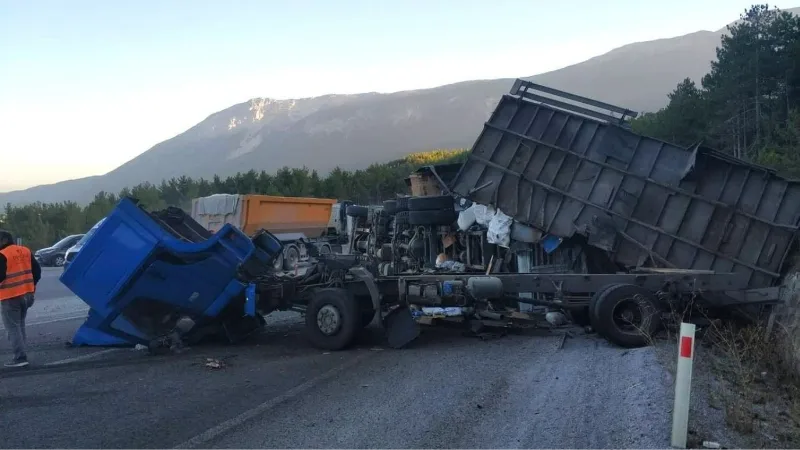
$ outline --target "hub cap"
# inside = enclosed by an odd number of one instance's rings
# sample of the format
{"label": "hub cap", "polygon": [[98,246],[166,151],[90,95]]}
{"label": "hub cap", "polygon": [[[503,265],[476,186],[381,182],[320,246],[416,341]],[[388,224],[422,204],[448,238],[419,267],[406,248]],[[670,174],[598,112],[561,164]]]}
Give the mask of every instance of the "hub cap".
{"label": "hub cap", "polygon": [[340,314],[337,308],[331,305],[325,305],[317,312],[317,324],[319,329],[323,334],[332,335],[336,333],[341,326],[341,319]]}

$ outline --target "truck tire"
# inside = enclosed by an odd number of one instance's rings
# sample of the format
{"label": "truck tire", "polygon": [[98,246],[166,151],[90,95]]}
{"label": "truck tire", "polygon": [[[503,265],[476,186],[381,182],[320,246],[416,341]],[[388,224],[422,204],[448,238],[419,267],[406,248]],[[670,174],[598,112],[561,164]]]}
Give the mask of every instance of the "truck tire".
{"label": "truck tire", "polygon": [[653,336],[661,325],[659,308],[654,294],[650,291],[638,286],[627,284],[619,284],[610,287],[602,292],[594,301],[594,311],[596,315],[596,322],[591,325],[604,337],[613,343],[623,347],[639,347],[649,345],[652,341]]}
{"label": "truck tire", "polygon": [[283,262],[284,270],[293,270],[300,259],[300,252],[298,248],[294,245],[290,245],[284,249],[283,254]]}
{"label": "truck tire", "polygon": [[356,299],[360,309],[360,313],[359,313],[361,321],[361,328],[365,328],[369,326],[372,322],[374,318],[375,314],[375,310],[373,309],[372,300],[371,296],[357,296]]}
{"label": "truck tire", "polygon": [[307,307],[305,316],[307,336],[312,345],[321,349],[330,350],[341,350],[351,344],[357,331],[362,328],[362,318],[358,303],[347,290],[339,288],[327,288],[317,290],[312,296]]}
{"label": "truck tire", "polygon": [[273,268],[277,271],[283,271],[284,269],[284,257],[283,252],[280,252],[275,258],[273,262]]}
{"label": "truck tire", "polygon": [[397,201],[395,200],[387,200],[383,202],[383,211],[388,215],[392,215],[396,213],[397,211]]}
{"label": "truck tire", "polygon": [[605,292],[619,284],[608,284],[610,285],[603,286],[600,290],[596,291],[590,299],[588,309],[588,314],[589,324],[593,327],[594,331],[600,334],[598,327],[599,319],[597,306],[598,304],[598,300],[603,296]]}
{"label": "truck tire", "polygon": [[427,210],[423,211],[415,210],[409,211],[409,223],[412,225],[429,225],[433,226],[440,225],[450,225],[457,220],[457,215],[453,209],[442,209],[438,210]]}
{"label": "truck tire", "polygon": [[367,207],[356,205],[349,205],[346,209],[347,216],[354,217],[360,217],[358,218],[368,217],[369,211]]}
{"label": "truck tire", "polygon": [[408,199],[408,211],[424,211],[454,209],[454,198],[451,196],[431,196],[429,197],[412,197]]}

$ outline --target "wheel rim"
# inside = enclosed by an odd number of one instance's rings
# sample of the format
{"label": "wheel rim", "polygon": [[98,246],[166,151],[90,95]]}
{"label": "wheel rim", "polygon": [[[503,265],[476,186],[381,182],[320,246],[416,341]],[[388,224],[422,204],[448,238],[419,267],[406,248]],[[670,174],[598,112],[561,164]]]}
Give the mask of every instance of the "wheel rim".
{"label": "wheel rim", "polygon": [[64,262],[64,258],[60,256],[56,258],[55,261],[56,266],[63,266]]}
{"label": "wheel rim", "polygon": [[286,262],[288,266],[289,269],[294,268],[297,263],[299,260],[299,255],[297,251],[293,249],[287,252]]}
{"label": "wheel rim", "polygon": [[317,326],[322,333],[329,336],[335,334],[341,327],[341,317],[337,308],[332,305],[325,305],[317,312]]}
{"label": "wheel rim", "polygon": [[624,300],[618,303],[614,308],[612,313],[612,317],[615,327],[624,332],[631,333],[642,332],[645,327],[645,312],[640,302],[643,301],[636,296]]}

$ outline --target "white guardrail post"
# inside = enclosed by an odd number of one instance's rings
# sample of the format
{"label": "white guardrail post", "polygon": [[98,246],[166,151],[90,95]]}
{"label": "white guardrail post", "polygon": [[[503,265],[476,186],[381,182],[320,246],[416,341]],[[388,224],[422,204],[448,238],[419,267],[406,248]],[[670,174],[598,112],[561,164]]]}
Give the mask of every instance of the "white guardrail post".
{"label": "white guardrail post", "polygon": [[691,384],[693,360],[694,355],[695,325],[687,323],[681,323],[680,332],[678,339],[678,358],[675,381],[675,397],[673,411],[673,420],[671,440],[672,447],[677,448],[686,448],[687,442]]}

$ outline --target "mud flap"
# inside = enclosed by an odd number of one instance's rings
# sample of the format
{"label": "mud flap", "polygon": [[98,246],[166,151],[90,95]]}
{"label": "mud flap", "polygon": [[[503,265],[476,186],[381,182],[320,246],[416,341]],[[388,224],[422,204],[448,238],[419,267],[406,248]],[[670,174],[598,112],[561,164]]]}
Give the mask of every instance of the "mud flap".
{"label": "mud flap", "polygon": [[384,320],[387,340],[390,347],[399,349],[411,343],[419,336],[420,332],[419,326],[412,316],[410,310],[406,307],[399,307],[388,313]]}

